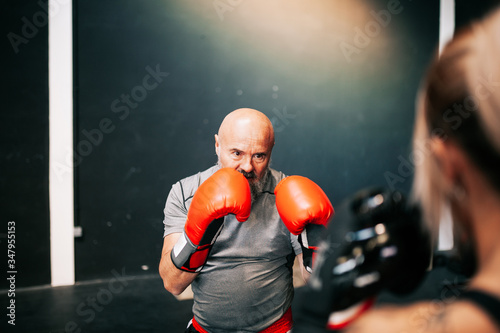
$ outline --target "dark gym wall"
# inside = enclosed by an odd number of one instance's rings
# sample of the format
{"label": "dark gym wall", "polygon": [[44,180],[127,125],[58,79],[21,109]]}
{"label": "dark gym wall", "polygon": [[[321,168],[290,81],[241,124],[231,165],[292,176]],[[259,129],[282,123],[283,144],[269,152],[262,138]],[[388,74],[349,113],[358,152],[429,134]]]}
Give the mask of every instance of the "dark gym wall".
{"label": "dark gym wall", "polygon": [[125,270],[126,274],[156,274],[162,243],[164,201],[172,184],[179,179],[211,166],[216,162],[213,144],[213,136],[224,116],[238,107],[251,107],[261,110],[273,121],[276,131],[276,143],[271,166],[287,173],[307,176],[321,185],[335,205],[345,196],[363,187],[373,185],[392,186],[407,192],[410,188],[412,172],[403,165],[408,158],[413,123],[415,94],[422,74],[437,44],[439,5],[412,1],[283,1],[208,1],[192,3],[184,1],[76,1],[76,104],[77,223],[83,227],[83,237],[76,240],[76,277],[81,280],[111,276],[111,270]]}
{"label": "dark gym wall", "polygon": [[[0,290],[9,287],[6,270],[15,271],[15,287],[50,284],[50,251],[48,193],[48,25],[45,7],[34,1],[10,1],[2,3],[2,20],[4,27],[2,38],[3,67],[0,92],[2,99],[0,127],[0,250],[2,254],[0,264],[2,275]],[[8,239],[14,247],[9,254],[7,247]],[[8,234],[9,227],[16,234]]]}
{"label": "dark gym wall", "polygon": [[[351,54],[350,63],[340,50],[342,40],[355,46],[356,27],[364,29],[373,18],[369,12],[387,9],[388,1],[337,1],[337,8],[327,1],[293,2],[234,1],[218,0],[188,5],[181,1],[86,1],[74,17],[76,29],[75,57],[76,87],[82,94],[76,96],[75,152],[87,155],[77,161],[76,219],[84,228],[84,239],[77,239],[77,279],[110,277],[113,269],[126,269],[126,274],[155,272],[161,245],[161,211],[171,183],[214,163],[213,136],[223,116],[234,108],[248,106],[263,110],[275,123],[278,141],[273,158],[273,166],[290,174],[304,174],[321,184],[335,204],[345,195],[369,184],[388,185],[384,173],[391,172],[397,177],[401,159],[408,156],[411,131],[414,95],[421,74],[437,42],[438,5],[401,0],[402,11],[365,46]],[[50,284],[50,246],[48,195],[48,24],[43,22],[45,1],[7,1],[3,7],[3,63],[1,95],[6,102],[1,110],[0,153],[1,249],[6,253],[8,221],[16,221],[16,287]],[[457,27],[479,16],[498,2],[456,0]],[[158,66],[160,82],[147,80],[147,97],[141,95],[144,78]],[[408,191],[411,180],[410,172],[396,187]],[[133,92],[140,101],[125,100]],[[8,36],[19,38],[15,48]],[[5,273],[8,263],[4,260],[0,266]],[[93,130],[101,126],[102,138]],[[75,1],[74,8],[81,7],[81,1]],[[4,278],[0,290],[8,287]]]}
{"label": "dark gym wall", "polygon": [[480,2],[468,0],[455,0],[455,16],[456,28],[459,29],[459,28],[473,20],[479,19],[485,15],[489,11],[500,4],[500,1],[496,0],[483,0]]}

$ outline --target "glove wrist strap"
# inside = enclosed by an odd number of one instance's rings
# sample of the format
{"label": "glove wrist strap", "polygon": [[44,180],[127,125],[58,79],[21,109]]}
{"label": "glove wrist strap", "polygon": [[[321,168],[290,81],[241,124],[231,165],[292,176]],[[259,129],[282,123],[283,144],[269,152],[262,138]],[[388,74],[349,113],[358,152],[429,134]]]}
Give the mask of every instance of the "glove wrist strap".
{"label": "glove wrist strap", "polygon": [[204,234],[198,245],[194,244],[187,235],[185,230],[175,245],[171,252],[171,258],[174,265],[181,270],[194,273],[201,271],[201,270],[206,262],[210,251],[216,239],[222,230],[224,218],[219,218],[211,222]]}
{"label": "glove wrist strap", "polygon": [[178,269],[191,272],[196,272],[196,268],[191,268],[189,264],[190,259],[197,249],[197,246],[193,244],[187,236],[185,232],[183,232],[179,239],[173,248],[171,252],[171,258],[173,263]]}

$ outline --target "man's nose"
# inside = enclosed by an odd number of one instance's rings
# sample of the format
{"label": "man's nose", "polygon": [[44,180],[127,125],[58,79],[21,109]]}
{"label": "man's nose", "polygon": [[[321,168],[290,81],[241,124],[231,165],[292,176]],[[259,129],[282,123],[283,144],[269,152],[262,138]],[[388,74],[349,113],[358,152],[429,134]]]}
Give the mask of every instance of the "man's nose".
{"label": "man's nose", "polygon": [[253,172],[254,168],[252,164],[252,160],[251,157],[245,157],[241,162],[239,168],[247,173]]}

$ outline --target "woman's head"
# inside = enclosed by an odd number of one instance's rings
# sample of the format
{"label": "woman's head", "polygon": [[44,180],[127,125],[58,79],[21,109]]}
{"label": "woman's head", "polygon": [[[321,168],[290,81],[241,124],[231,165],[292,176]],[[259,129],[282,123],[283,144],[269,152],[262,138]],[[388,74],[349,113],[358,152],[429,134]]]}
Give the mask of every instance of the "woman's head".
{"label": "woman's head", "polygon": [[463,195],[464,187],[460,173],[461,169],[456,165],[461,163],[460,157],[475,168],[500,196],[500,9],[489,16],[460,30],[439,56],[433,61],[423,82],[417,101],[417,112],[413,143],[413,151],[416,169],[413,191],[414,198],[422,203],[424,215],[434,228],[438,225],[444,205]]}

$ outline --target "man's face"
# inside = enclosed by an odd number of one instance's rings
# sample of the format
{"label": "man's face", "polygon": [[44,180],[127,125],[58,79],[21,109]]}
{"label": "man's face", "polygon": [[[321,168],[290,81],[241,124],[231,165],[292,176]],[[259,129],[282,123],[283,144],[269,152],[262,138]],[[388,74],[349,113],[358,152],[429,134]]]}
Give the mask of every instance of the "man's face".
{"label": "man's face", "polygon": [[274,145],[274,131],[271,123],[267,117],[258,111],[251,109],[238,109],[226,116],[219,129],[219,134],[215,136],[215,147],[220,166],[234,169],[240,172],[245,176],[249,183],[253,200],[261,193],[265,183],[271,156],[271,152]]}
{"label": "man's face", "polygon": [[268,140],[261,140],[253,138],[246,138],[239,135],[228,137],[225,134],[223,141],[216,135],[216,150],[221,167],[228,167],[236,170],[242,173],[247,179],[251,185],[255,184],[263,178],[267,172],[271,156],[272,146]]}

